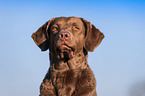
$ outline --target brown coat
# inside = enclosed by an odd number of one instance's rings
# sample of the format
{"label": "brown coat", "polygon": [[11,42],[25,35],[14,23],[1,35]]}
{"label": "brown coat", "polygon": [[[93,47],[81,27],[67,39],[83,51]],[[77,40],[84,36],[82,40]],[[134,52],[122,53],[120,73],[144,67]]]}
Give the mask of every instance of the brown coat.
{"label": "brown coat", "polygon": [[47,22],[34,33],[33,32],[32,37],[36,44],[40,47],[42,51],[49,49],[50,65],[50,66],[49,70],[44,79],[40,87],[40,96],[97,96],[96,89],[96,81],[94,75],[87,62],[88,51],[92,52],[101,42],[104,37],[103,33],[100,32],[96,27],[86,20],[82,18],[74,17],[57,17],[59,18],[54,18],[50,20]]}

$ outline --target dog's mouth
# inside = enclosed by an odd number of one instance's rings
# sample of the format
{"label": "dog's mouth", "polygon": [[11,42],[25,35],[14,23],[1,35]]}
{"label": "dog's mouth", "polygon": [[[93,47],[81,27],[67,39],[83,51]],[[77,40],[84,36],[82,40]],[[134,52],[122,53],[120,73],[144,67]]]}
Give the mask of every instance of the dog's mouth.
{"label": "dog's mouth", "polygon": [[57,57],[59,59],[66,59],[67,60],[74,57],[74,48],[71,47],[66,44],[64,44],[56,48],[57,50],[57,54],[58,52]]}

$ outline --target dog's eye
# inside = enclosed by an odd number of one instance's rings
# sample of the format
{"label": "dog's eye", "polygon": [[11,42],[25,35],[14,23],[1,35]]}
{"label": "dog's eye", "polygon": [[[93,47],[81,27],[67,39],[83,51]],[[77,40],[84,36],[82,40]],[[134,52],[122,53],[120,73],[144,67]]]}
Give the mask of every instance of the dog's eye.
{"label": "dog's eye", "polygon": [[52,27],[52,31],[58,31],[60,29],[57,27]]}
{"label": "dog's eye", "polygon": [[74,31],[75,30],[79,30],[79,27],[75,26],[73,26]]}

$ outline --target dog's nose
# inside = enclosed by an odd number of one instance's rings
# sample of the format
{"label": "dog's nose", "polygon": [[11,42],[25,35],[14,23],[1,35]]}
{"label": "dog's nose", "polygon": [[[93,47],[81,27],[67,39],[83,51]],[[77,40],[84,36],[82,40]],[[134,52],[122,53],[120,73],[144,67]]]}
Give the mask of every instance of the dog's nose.
{"label": "dog's nose", "polygon": [[62,32],[64,33],[60,33],[59,36],[60,39],[65,40],[69,39],[70,35],[68,32]]}

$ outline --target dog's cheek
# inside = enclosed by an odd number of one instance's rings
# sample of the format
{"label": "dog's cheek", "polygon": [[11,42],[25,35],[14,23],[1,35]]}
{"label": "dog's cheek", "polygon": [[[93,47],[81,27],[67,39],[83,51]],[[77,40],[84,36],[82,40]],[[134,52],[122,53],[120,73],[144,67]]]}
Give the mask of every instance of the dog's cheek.
{"label": "dog's cheek", "polygon": [[76,40],[76,47],[78,51],[83,50],[84,42],[85,42],[84,37],[85,36],[81,35],[76,37],[78,37]]}
{"label": "dog's cheek", "polygon": [[54,39],[51,39],[54,37],[51,37],[50,40],[50,46],[49,50],[52,52],[56,51],[55,50],[55,43]]}

